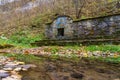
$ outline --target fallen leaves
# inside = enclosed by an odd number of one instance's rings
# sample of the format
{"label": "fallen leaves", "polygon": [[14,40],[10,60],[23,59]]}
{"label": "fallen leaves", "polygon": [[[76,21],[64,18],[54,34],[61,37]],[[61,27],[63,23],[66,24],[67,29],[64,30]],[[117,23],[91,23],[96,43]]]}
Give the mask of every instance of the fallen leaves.
{"label": "fallen leaves", "polygon": [[72,54],[77,55],[81,57],[93,57],[91,56],[100,57],[116,57],[120,56],[120,53],[105,52],[101,51],[94,51],[92,52],[84,50],[84,48],[75,49],[71,49],[71,48],[66,49],[63,47],[57,47],[55,48],[47,47],[46,46],[44,47],[35,48],[23,50],[23,54],[27,54],[42,55],[50,55],[54,54],[61,55],[74,55]]}

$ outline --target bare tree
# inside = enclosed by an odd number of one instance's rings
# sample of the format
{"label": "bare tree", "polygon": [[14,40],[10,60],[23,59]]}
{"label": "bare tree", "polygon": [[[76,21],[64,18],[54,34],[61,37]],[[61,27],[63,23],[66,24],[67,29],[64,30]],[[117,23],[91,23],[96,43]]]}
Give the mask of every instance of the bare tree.
{"label": "bare tree", "polygon": [[81,15],[80,15],[85,4],[85,0],[73,0],[73,2],[75,9],[76,13],[76,17],[77,19],[81,17]]}

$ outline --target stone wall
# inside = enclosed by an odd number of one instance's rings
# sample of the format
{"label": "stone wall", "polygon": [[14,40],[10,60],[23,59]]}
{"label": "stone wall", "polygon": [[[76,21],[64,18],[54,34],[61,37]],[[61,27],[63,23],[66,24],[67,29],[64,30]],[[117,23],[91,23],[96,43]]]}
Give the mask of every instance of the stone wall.
{"label": "stone wall", "polygon": [[[61,39],[72,38],[73,36],[73,32],[72,25],[73,21],[72,18],[65,16],[61,16],[59,17],[55,20],[51,23],[53,24],[47,25],[46,30],[46,37],[50,39]],[[58,31],[58,29],[60,29],[63,28],[64,30],[64,36],[59,36]]]}
{"label": "stone wall", "polygon": [[[86,19],[75,21],[71,20],[73,19],[67,16],[61,16],[55,19],[51,24],[47,25],[46,30],[46,37],[50,39],[78,39],[93,38],[119,38],[120,30],[120,15],[116,14],[118,15],[107,16],[95,18]],[[64,36],[58,36],[59,32],[58,31],[59,28],[64,28]]]}

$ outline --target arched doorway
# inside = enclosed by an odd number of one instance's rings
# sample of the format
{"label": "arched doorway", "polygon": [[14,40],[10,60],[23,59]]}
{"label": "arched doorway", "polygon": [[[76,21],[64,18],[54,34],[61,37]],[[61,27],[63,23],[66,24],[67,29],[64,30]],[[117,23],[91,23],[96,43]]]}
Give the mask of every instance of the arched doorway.
{"label": "arched doorway", "polygon": [[58,37],[63,37],[64,35],[64,28],[58,28],[58,32],[57,30],[58,34],[57,33]]}

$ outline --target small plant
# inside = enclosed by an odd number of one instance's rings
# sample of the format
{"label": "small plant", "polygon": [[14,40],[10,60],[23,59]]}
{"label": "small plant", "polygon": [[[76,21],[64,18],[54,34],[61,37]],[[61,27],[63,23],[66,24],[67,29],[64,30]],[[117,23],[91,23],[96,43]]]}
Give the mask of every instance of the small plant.
{"label": "small plant", "polygon": [[54,48],[51,50],[52,54],[56,54],[59,50],[58,48]]}

